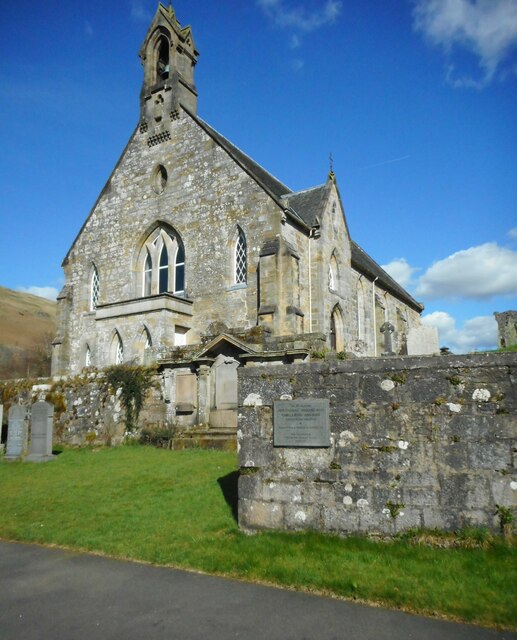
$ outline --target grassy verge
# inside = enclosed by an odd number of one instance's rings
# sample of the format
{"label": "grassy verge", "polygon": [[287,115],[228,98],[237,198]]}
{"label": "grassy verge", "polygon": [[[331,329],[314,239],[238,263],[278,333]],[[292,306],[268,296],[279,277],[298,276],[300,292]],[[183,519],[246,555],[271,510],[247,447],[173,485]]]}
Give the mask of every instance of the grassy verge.
{"label": "grassy verge", "polygon": [[270,533],[248,536],[239,532],[226,498],[234,486],[236,461],[234,453],[202,451],[166,451],[143,447],[123,447],[116,449],[84,450],[65,450],[53,463],[34,465],[15,463],[0,463],[0,538],[59,545],[160,564],[165,564],[385,604],[389,606],[427,614],[439,614],[479,624],[517,628],[517,550],[500,542],[486,549],[435,549],[400,541],[381,543],[359,538],[344,539],[312,533],[304,534]]}

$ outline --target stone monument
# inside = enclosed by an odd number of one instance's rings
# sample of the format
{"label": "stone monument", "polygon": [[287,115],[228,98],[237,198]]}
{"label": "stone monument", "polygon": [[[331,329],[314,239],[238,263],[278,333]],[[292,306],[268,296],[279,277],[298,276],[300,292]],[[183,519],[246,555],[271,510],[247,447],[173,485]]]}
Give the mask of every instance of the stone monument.
{"label": "stone monument", "polygon": [[20,458],[25,454],[27,446],[27,407],[20,405],[13,405],[10,409],[8,415],[8,430],[7,435],[6,460],[15,460]]}
{"label": "stone monument", "polygon": [[25,460],[31,462],[44,462],[54,459],[52,452],[53,424],[53,419],[54,409],[53,405],[44,401],[33,403],[31,411],[31,427],[29,453]]}

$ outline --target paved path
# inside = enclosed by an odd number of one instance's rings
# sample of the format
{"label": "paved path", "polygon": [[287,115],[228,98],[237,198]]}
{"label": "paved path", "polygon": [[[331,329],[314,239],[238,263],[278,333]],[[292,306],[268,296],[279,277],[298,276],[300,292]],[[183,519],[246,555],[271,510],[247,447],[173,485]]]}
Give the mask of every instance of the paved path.
{"label": "paved path", "polygon": [[503,633],[340,601],[192,573],[35,546],[0,542],[0,639],[5,640],[154,640],[225,640],[236,638],[252,640],[517,640],[517,634]]}

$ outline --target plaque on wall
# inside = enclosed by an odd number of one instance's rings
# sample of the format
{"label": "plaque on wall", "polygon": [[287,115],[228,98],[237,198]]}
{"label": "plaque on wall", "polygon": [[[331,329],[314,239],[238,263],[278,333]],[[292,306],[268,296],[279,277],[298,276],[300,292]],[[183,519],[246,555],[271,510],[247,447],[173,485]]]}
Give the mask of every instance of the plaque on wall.
{"label": "plaque on wall", "polygon": [[274,408],[273,422],[274,430],[274,446],[281,447],[330,447],[329,401],[325,399],[317,399],[315,400],[304,400],[274,401]]}

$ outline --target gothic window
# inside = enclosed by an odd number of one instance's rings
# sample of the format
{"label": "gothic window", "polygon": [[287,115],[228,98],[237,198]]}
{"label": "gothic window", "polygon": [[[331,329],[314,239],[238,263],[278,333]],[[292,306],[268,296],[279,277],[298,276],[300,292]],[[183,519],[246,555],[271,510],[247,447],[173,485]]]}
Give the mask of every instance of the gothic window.
{"label": "gothic window", "polygon": [[237,240],[235,245],[234,264],[234,284],[245,284],[247,281],[247,247],[245,235],[241,229],[239,229]]}
{"label": "gothic window", "polygon": [[145,341],[144,346],[144,350],[148,350],[152,348],[152,341],[151,336],[147,328],[145,328],[144,331],[144,337]]}
{"label": "gothic window", "polygon": [[85,367],[89,368],[92,364],[92,356],[90,348],[88,344],[86,345],[85,358]]}
{"label": "gothic window", "polygon": [[336,305],[332,312],[330,320],[330,346],[331,350],[339,352],[344,351],[344,327],[342,311],[338,304]]}
{"label": "gothic window", "polygon": [[140,251],[137,265],[138,281],[138,295],[148,296],[162,294],[168,292],[180,295],[184,293],[185,285],[185,252],[180,238],[172,232],[158,226],[150,235],[144,243]]}
{"label": "gothic window", "polygon": [[329,264],[328,271],[328,285],[329,289],[333,291],[337,291],[338,287],[338,270],[337,261],[334,253],[333,253]]}
{"label": "gothic window", "polygon": [[335,290],[335,281],[334,274],[332,266],[332,264],[329,264],[328,275],[328,283],[329,289],[334,290]]}
{"label": "gothic window", "polygon": [[115,337],[115,364],[118,365],[122,364],[124,360],[124,349],[122,340],[117,331]]}
{"label": "gothic window", "polygon": [[93,311],[97,308],[99,299],[100,287],[100,282],[98,273],[97,269],[94,264],[93,267],[90,285],[90,310]]}

